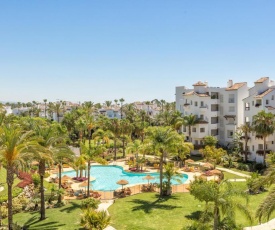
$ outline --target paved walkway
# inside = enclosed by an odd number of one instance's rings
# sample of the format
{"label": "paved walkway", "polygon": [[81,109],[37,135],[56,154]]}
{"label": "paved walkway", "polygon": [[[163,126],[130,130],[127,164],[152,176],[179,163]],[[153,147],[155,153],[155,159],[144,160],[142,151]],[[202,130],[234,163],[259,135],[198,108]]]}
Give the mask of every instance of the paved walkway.
{"label": "paved walkway", "polygon": [[[106,211],[109,216],[108,208],[114,203],[114,200],[107,200],[99,204],[99,206],[97,210],[100,211]],[[105,230],[116,230],[116,229],[109,225],[109,226],[104,229]]]}
{"label": "paved walkway", "polygon": [[221,171],[225,171],[229,173],[237,175],[243,177],[250,178],[251,176],[246,174],[234,171],[227,168],[217,167],[215,168]]}
{"label": "paved walkway", "polygon": [[260,225],[248,227],[245,227],[244,230],[274,230],[275,228],[275,219],[272,219],[272,220],[266,223]]}

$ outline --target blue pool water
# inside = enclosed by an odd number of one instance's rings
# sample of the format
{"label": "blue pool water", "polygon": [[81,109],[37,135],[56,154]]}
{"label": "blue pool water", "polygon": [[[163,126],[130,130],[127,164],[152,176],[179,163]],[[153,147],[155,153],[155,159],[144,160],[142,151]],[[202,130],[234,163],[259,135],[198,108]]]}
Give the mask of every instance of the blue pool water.
{"label": "blue pool water", "polygon": [[[91,166],[91,168],[90,172],[91,176],[96,178],[96,180],[92,182],[91,181],[92,189],[97,190],[106,191],[111,190],[115,190],[122,187],[121,186],[121,185],[116,184],[116,182],[122,179],[126,179],[129,183],[128,185],[148,183],[148,180],[144,180],[143,177],[147,175],[146,173],[135,173],[125,172],[122,167],[118,166],[101,166],[95,165],[97,166]],[[148,173],[152,176],[156,178],[155,179],[149,181],[151,183],[159,183],[159,173]],[[77,172],[73,171],[70,171],[62,173],[62,175],[67,175],[71,177],[75,177]],[[182,173],[183,177],[178,179],[182,180],[180,184],[182,184],[188,179],[188,175]],[[178,184],[180,183],[176,180],[172,180],[172,184]]]}

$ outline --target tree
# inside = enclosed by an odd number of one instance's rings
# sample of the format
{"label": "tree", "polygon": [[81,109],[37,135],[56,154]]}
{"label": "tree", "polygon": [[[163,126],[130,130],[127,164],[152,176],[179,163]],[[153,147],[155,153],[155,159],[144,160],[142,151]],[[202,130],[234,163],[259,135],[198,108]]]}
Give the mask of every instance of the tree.
{"label": "tree", "polygon": [[188,127],[188,141],[191,142],[192,142],[191,133],[191,127],[196,125],[198,122],[198,120],[196,116],[192,114],[191,115],[185,116],[184,117],[184,126]]}
{"label": "tree", "polygon": [[87,197],[91,196],[90,195],[90,175],[91,165],[91,161],[96,159],[99,155],[103,153],[105,149],[104,148],[102,145],[97,145],[93,146],[89,145],[88,148],[86,145],[82,144],[81,147],[81,151],[88,164],[88,180],[87,193]]}
{"label": "tree", "polygon": [[[248,199],[248,195],[244,192],[236,189],[231,183],[225,180],[219,184],[214,181],[207,181],[203,179],[197,178],[190,183],[190,194],[200,201],[205,203],[205,212],[210,212],[213,216],[213,230],[218,230],[225,221],[230,221],[231,225],[236,226],[235,222],[236,210],[240,210],[252,223],[252,218],[247,206]],[[220,219],[223,217],[225,219]]]}
{"label": "tree", "polygon": [[54,124],[54,123],[49,125],[49,124],[42,125],[37,123],[34,128],[35,135],[36,135],[39,146],[35,151],[34,159],[38,160],[39,164],[40,186],[40,197],[41,203],[40,216],[40,220],[42,220],[46,218],[45,213],[45,208],[44,185],[44,179],[46,167],[46,163],[51,164],[53,161],[53,156],[56,152],[65,150],[64,149],[64,145],[59,143],[64,143],[64,142],[66,138],[65,134],[60,133],[58,129],[59,127],[60,126]]}
{"label": "tree", "polygon": [[127,146],[126,152],[129,154],[129,153],[134,154],[136,159],[137,164],[136,168],[137,166],[137,170],[139,170],[139,151],[141,143],[141,141],[140,140],[136,140],[134,141]]}
{"label": "tree", "polygon": [[123,118],[123,113],[122,115],[123,109],[123,102],[126,101],[122,98],[120,99],[119,100],[121,104],[120,105],[121,119]]}
{"label": "tree", "polygon": [[177,168],[175,168],[174,164],[172,162],[168,162],[164,167],[165,170],[163,174],[164,179],[168,180],[167,181],[167,188],[166,195],[171,195],[172,191],[171,186],[171,182],[172,178],[176,179],[180,184],[181,182],[180,177],[181,179],[183,177],[182,173],[179,173]]}
{"label": "tree", "polygon": [[209,146],[216,146],[216,145],[218,141],[216,137],[212,136],[206,136],[202,139],[204,139],[204,145]]}
{"label": "tree", "polygon": [[214,161],[215,164],[219,164],[221,161],[222,156],[223,156],[227,153],[226,150],[225,150],[221,148],[217,148],[214,146],[205,146],[205,148],[204,149],[200,149],[199,152],[203,155],[207,162],[208,161]]}
{"label": "tree", "polygon": [[1,162],[4,166],[6,168],[7,172],[6,182],[8,186],[8,223],[9,229],[13,229],[13,224],[12,201],[12,185],[13,187],[15,173],[26,166],[27,159],[29,159],[31,154],[30,147],[34,147],[37,143],[35,141],[31,141],[32,132],[25,132],[20,129],[19,126],[9,124],[7,125],[3,125],[0,129],[0,152]]}
{"label": "tree", "polygon": [[121,129],[120,120],[117,119],[117,118],[113,118],[115,119],[107,120],[107,128],[110,132],[112,134],[111,137],[113,139],[114,143],[114,159],[116,162],[117,154],[117,141],[121,135]]}
{"label": "tree", "polygon": [[256,133],[258,135],[262,136],[263,140],[263,164],[266,165],[266,138],[270,135],[274,133],[275,127],[275,115],[269,112],[269,113],[264,112],[266,111],[262,111],[255,115],[253,117],[253,121],[252,123],[253,129]]}
{"label": "tree", "polygon": [[130,122],[126,119],[124,119],[120,121],[121,132],[120,139],[122,140],[122,144],[123,158],[125,158],[125,149],[126,141],[130,139],[130,135],[133,127]]}
{"label": "tree", "polygon": [[46,119],[47,115],[46,117],[47,104],[47,99],[43,99],[44,105],[45,106],[44,109],[44,116]]}
{"label": "tree", "polygon": [[243,137],[244,141],[244,150],[245,158],[245,162],[247,162],[248,158],[248,143],[250,136],[249,138],[249,134],[252,132],[252,128],[250,124],[248,123],[246,123],[237,128],[241,133]]}
{"label": "tree", "polygon": [[178,149],[178,145],[174,144],[183,139],[183,137],[171,128],[169,127],[157,127],[155,128],[151,128],[147,130],[147,134],[150,141],[151,140],[152,149],[154,150],[155,154],[157,154],[160,158],[160,196],[166,195],[163,192],[163,166],[164,158],[168,156],[170,154],[176,154]]}

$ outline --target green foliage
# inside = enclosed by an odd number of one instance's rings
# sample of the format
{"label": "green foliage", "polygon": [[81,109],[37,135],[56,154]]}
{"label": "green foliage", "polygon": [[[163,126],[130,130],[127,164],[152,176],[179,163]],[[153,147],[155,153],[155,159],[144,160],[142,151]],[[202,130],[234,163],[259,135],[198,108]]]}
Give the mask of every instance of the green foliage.
{"label": "green foliage", "polygon": [[93,229],[102,230],[107,227],[110,223],[111,218],[108,215],[106,211],[97,211],[87,208],[89,209],[84,209],[81,215],[80,223],[82,227],[89,230]]}
{"label": "green foliage", "polygon": [[82,200],[81,207],[83,209],[97,209],[99,204],[100,204],[100,201],[96,199],[92,198],[89,198]]}
{"label": "green foliage", "polygon": [[221,148],[217,148],[214,146],[205,146],[205,148],[200,150],[199,152],[205,157],[206,161],[214,161],[215,164],[219,164],[221,161],[223,156],[227,153],[226,150],[225,150]]}
{"label": "green foliage", "polygon": [[[12,197],[16,197],[21,193],[23,189],[22,188],[14,187],[12,191]],[[4,195],[0,196],[0,203],[4,202],[8,200],[8,195]]]}
{"label": "green foliage", "polygon": [[35,188],[37,188],[39,186],[40,182],[40,175],[36,173],[32,175],[33,185],[34,183]]}
{"label": "green foliage", "polygon": [[204,139],[204,145],[209,146],[216,146],[216,145],[218,141],[216,137],[212,136],[205,136]]}

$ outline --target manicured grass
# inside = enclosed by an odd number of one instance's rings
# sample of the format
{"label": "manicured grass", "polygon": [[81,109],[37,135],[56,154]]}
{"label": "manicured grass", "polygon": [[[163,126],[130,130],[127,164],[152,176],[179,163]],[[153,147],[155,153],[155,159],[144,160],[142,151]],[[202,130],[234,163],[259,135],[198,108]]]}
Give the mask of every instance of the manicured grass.
{"label": "manicured grass", "polygon": [[182,229],[182,227],[188,223],[191,223],[192,219],[197,217],[198,213],[203,210],[203,206],[201,205],[199,201],[194,200],[189,193],[181,193],[175,194],[168,198],[158,202],[158,197],[156,193],[143,193],[140,194],[116,200],[116,202],[108,209],[111,216],[111,225],[117,229],[124,230],[129,230],[127,229],[136,230],[142,229],[145,230],[151,230],[155,229],[162,230],[169,229],[178,230]]}
{"label": "manicured grass", "polygon": [[[46,230],[69,230],[82,229],[79,224],[81,211],[80,207],[81,201],[75,200],[64,206],[59,208],[47,209],[46,212],[46,219],[42,221],[39,221],[40,216],[39,212],[19,213],[14,215],[14,222],[19,224],[22,226],[27,226],[29,230],[37,230],[41,229]],[[5,219],[5,223],[8,221]]]}
{"label": "manicured grass", "polygon": [[[162,201],[158,201],[155,193],[144,193],[117,200],[109,209],[112,219],[111,225],[117,229],[124,230],[133,229],[131,230],[139,229],[150,230],[157,229],[161,230],[170,229],[172,225],[174,230],[179,230],[188,225],[193,220],[197,219],[199,213],[203,210],[204,204],[194,199],[194,197],[188,193],[181,193],[173,194],[172,197]],[[267,192],[262,194],[249,196],[249,208],[251,211],[253,217],[255,216],[255,212],[261,201],[265,198],[268,193]],[[245,226],[249,226],[251,225],[247,219],[241,214],[237,212],[236,219],[237,223]],[[246,190],[246,182],[235,182],[234,185],[243,190]],[[253,218],[253,225],[258,224],[257,219]],[[275,218],[275,212],[271,217],[271,218]]]}
{"label": "manicured grass", "polygon": [[[6,170],[5,168],[1,168],[0,171],[0,183],[2,187],[3,185],[4,189],[4,190],[0,192],[0,196],[6,196],[8,194],[6,180]],[[12,187],[15,187],[21,180],[16,177],[14,181],[14,186]]]}
{"label": "manicured grass", "polygon": [[242,177],[228,172],[224,171],[223,170],[224,178],[227,179],[246,179],[246,177]]}

